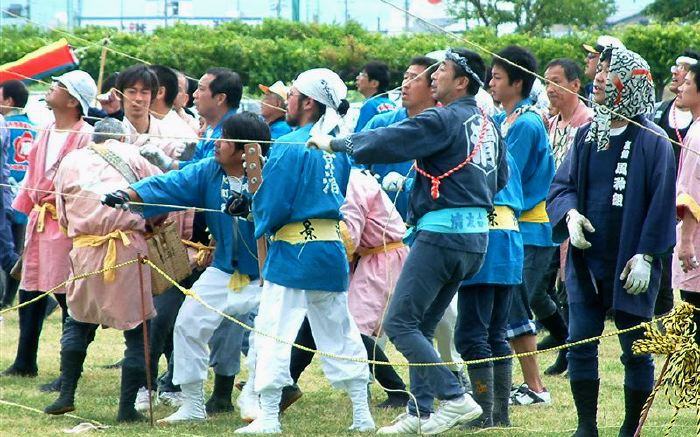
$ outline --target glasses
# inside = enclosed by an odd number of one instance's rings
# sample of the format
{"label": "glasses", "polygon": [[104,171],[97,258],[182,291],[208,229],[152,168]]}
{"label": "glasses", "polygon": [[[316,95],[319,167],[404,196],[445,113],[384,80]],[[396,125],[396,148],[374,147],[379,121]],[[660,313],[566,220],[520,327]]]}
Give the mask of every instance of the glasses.
{"label": "glasses", "polygon": [[63,84],[62,83],[57,81],[53,81],[51,84],[51,88],[60,88],[64,90],[67,90],[67,87]]}

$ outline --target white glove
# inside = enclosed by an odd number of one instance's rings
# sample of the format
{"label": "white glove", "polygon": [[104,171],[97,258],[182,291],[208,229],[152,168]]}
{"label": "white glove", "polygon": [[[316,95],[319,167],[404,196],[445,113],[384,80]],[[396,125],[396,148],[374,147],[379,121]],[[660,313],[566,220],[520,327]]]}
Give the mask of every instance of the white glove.
{"label": "white glove", "polygon": [[173,159],[169,157],[157,146],[153,144],[147,143],[138,149],[140,154],[147,160],[154,165],[158,167],[165,172],[170,169],[173,161]]}
{"label": "white glove", "polygon": [[184,151],[186,147],[186,144],[182,142],[174,142],[173,145],[173,151],[175,156],[179,157]]}
{"label": "white glove", "polygon": [[650,282],[651,268],[651,263],[645,259],[645,255],[641,254],[636,254],[627,262],[620,276],[620,280],[626,281],[623,287],[626,289],[629,294],[636,295],[645,292],[648,288]]}
{"label": "white glove", "polygon": [[311,148],[316,148],[328,153],[334,153],[331,147],[331,141],[333,138],[332,136],[323,134],[318,134],[320,135],[315,135],[308,139],[306,145]]}
{"label": "white glove", "polygon": [[579,213],[576,209],[572,209],[567,213],[566,220],[571,244],[578,249],[587,249],[591,247],[591,243],[587,241],[584,234],[584,230],[591,233],[595,232],[595,229],[587,218]]}
{"label": "white glove", "polygon": [[406,178],[398,172],[392,171],[387,174],[383,179],[381,184],[383,190],[390,192],[397,192],[402,190]]}

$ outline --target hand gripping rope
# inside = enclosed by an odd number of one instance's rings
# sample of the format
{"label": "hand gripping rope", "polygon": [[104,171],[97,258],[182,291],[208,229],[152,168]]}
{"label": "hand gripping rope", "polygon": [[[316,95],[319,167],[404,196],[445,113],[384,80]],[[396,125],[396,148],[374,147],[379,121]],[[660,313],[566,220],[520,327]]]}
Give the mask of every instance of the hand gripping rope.
{"label": "hand gripping rope", "polygon": [[421,175],[431,180],[431,197],[436,201],[439,197],[439,188],[443,178],[447,178],[470,163],[479,151],[490,123],[487,115],[483,109],[479,107],[483,120],[483,122],[481,126],[477,143],[472,151],[462,163],[450,170],[437,177],[430,174],[418,166],[417,161],[414,165],[415,170]]}

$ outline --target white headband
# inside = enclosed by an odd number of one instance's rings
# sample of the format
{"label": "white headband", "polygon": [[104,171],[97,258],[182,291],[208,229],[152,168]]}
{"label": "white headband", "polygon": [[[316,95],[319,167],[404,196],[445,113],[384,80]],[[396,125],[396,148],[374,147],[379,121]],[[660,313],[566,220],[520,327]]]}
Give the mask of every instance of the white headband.
{"label": "white headband", "polygon": [[676,65],[678,66],[682,64],[695,65],[698,61],[697,59],[686,56],[681,56],[676,59]]}

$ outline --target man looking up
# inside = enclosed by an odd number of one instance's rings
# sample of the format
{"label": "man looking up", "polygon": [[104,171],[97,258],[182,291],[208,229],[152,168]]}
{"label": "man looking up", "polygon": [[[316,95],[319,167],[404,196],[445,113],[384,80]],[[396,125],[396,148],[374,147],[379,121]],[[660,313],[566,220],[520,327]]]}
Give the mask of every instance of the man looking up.
{"label": "man looking up", "polygon": [[275,140],[281,136],[291,132],[292,128],[287,123],[285,119],[286,111],[286,102],[288,90],[282,81],[278,81],[268,87],[268,86],[260,84],[258,86],[264,95],[261,101],[261,115],[270,128],[272,140]]}

